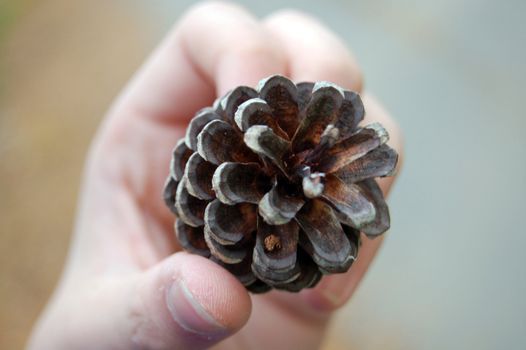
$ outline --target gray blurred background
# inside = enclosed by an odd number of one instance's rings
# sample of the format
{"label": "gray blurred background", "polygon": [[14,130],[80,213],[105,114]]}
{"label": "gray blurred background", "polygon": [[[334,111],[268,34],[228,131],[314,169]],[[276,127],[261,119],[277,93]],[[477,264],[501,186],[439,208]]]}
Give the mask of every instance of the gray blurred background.
{"label": "gray blurred background", "polygon": [[[366,88],[378,96],[402,125],[406,141],[406,164],[390,199],[393,223],[383,249],[351,302],[337,314],[324,349],[526,349],[526,279],[525,266],[526,230],[524,226],[526,186],[526,116],[524,111],[526,71],[526,1],[449,0],[445,1],[304,1],[239,1],[261,16],[284,6],[302,9],[319,17],[349,44],[365,72]],[[32,323],[57,281],[67,249],[83,158],[96,127],[113,98],[190,1],[158,0],[119,0],[91,1],[69,0],[1,0],[0,9],[0,349],[22,348]]]}

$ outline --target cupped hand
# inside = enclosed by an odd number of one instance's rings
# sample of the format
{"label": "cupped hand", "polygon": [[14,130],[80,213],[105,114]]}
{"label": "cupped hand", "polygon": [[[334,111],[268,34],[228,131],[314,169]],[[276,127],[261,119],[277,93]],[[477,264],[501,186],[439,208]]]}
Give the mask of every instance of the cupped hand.
{"label": "cupped hand", "polygon": [[[30,349],[196,349],[214,346],[227,349],[314,349],[319,347],[332,312],[348,300],[367,269],[382,239],[364,239],[358,260],[347,273],[325,277],[317,287],[296,294],[274,291],[264,295],[249,295],[241,284],[225,270],[207,259],[181,252],[173,233],[173,217],[163,204],[161,192],[167,173],[171,150],[183,133],[189,120],[199,108],[211,105],[216,97],[239,85],[253,86],[262,78],[276,74],[285,75],[298,82],[326,80],[355,91],[362,92],[362,75],[352,55],[337,37],[313,18],[294,11],[281,11],[259,21],[243,9],[231,4],[211,2],[197,5],[188,11],[132,80],[110,110],[93,143],[87,162],[72,245],[61,281],[35,328],[29,343]],[[362,94],[366,109],[366,119],[381,122],[391,133],[390,145],[401,153],[400,133],[391,118],[371,96]],[[384,194],[388,192],[393,179],[386,178],[379,181]]]}

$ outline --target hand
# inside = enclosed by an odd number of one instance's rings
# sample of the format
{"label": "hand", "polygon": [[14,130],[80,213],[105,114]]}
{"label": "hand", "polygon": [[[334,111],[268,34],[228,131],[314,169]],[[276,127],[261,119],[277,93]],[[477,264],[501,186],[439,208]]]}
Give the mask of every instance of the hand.
{"label": "hand", "polygon": [[[206,3],[193,7],[180,21],[131,82],[113,106],[94,140],[87,162],[72,245],[63,276],[50,302],[35,328],[29,344],[30,349],[189,349],[206,348],[218,343],[220,349],[313,349],[319,347],[331,313],[348,300],[367,269],[382,239],[364,240],[358,260],[347,273],[325,277],[316,288],[296,294],[275,291],[264,295],[250,296],[239,282],[225,270],[204,258],[180,252],[173,231],[173,218],[162,202],[161,191],[167,173],[171,149],[182,135],[189,120],[198,109],[212,104],[213,100],[237,85],[253,86],[262,78],[275,74],[285,75],[296,81],[328,80],[355,91],[362,91],[362,78],[357,64],[341,41],[313,18],[293,11],[281,11],[259,21],[244,10],[232,4]],[[369,121],[380,121],[390,131],[392,147],[401,152],[400,134],[395,124],[375,100],[362,93]],[[382,190],[387,194],[393,178],[380,179]]]}

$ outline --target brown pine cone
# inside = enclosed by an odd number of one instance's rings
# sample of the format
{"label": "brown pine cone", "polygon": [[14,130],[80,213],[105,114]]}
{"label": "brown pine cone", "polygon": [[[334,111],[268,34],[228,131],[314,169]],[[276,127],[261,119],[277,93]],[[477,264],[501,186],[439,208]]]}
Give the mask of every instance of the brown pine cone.
{"label": "brown pine cone", "polygon": [[231,272],[252,292],[264,292],[273,288],[294,291],[315,286],[323,274],[346,272],[357,257],[360,242],[360,230],[370,239],[388,230],[390,223],[389,212],[381,191],[374,178],[392,175],[398,159],[396,152],[384,143],[389,139],[386,130],[378,123],[358,127],[364,116],[364,107],[358,94],[327,82],[295,84],[283,76],[273,76],[260,82],[257,90],[244,86],[237,87],[211,107],[199,111],[189,124],[185,137],[175,147],[164,194],[165,203],[178,218],[175,226],[177,238],[185,250],[210,258]]}

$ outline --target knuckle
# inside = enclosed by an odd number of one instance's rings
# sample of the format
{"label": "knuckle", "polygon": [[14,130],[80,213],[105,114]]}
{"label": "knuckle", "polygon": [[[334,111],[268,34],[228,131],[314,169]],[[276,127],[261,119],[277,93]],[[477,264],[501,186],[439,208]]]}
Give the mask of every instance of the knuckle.
{"label": "knuckle", "polygon": [[240,45],[234,49],[236,55],[247,59],[260,58],[258,59],[267,58],[265,59],[278,57],[278,53],[274,46],[270,45],[267,40],[262,37],[258,37],[246,40]]}
{"label": "knuckle", "polygon": [[332,56],[328,56],[320,57],[314,65],[311,60],[308,66],[299,68],[305,71],[309,71],[309,74],[316,78],[318,80],[327,80],[335,83],[346,89],[349,89],[360,92],[362,90],[363,82],[363,78],[361,73],[348,57],[341,55],[334,55]]}
{"label": "knuckle", "polygon": [[321,59],[319,66],[327,70],[331,76],[338,80],[345,88],[349,88],[356,91],[361,91],[363,83],[363,77],[357,64],[352,57],[346,47],[342,45],[343,46],[335,46],[335,51],[332,55],[328,55]]}

